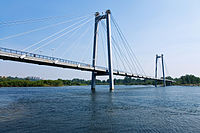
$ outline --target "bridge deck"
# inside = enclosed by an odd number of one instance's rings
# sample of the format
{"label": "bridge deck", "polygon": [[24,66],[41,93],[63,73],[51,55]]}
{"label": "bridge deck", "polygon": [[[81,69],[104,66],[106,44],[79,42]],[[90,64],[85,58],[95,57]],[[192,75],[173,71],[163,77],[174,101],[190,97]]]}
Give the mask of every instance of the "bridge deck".
{"label": "bridge deck", "polygon": [[[3,48],[0,47],[0,59],[7,60],[15,61],[20,62],[31,63],[35,64],[52,66],[57,67],[74,69],[78,70],[87,71],[94,71],[98,73],[96,74],[103,75],[108,75],[108,69],[104,67],[99,66],[93,67],[89,64],[78,62],[53,57],[41,55],[32,53],[20,51],[11,49]],[[156,79],[156,78],[139,75],[134,74],[117,70],[114,69],[113,72],[114,75],[125,76],[137,78],[141,79],[145,79],[162,81],[164,79]],[[175,81],[169,80],[165,80],[168,82],[173,82]]]}

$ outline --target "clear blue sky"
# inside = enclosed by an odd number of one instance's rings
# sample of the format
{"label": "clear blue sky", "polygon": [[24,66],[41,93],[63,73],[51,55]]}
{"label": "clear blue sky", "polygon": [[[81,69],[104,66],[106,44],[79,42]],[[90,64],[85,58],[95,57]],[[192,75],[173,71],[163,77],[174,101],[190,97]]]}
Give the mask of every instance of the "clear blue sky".
{"label": "clear blue sky", "polygon": [[[155,54],[163,53],[167,66],[168,73],[173,77],[178,77],[187,74],[193,74],[200,77],[200,62],[198,58],[200,58],[200,7],[200,0],[123,0],[119,1],[113,0],[72,0],[74,1],[61,0],[0,0],[0,22],[4,22],[18,20],[24,20],[32,18],[40,18],[52,16],[59,16],[66,15],[70,17],[76,17],[97,11],[102,12],[108,9],[111,9],[113,15],[117,21],[138,58],[143,66],[146,73],[152,76],[154,75]],[[35,76],[50,79],[54,79],[61,78],[65,79],[78,78],[84,78],[89,79],[91,75],[87,72],[83,72],[67,69],[63,69],[44,66],[40,66],[15,62],[5,61],[0,60],[0,75],[25,77],[28,76]],[[41,33],[37,36],[35,35],[22,40],[0,41],[0,47],[17,48],[22,48],[24,47],[22,42],[28,42],[29,39],[34,41],[34,38],[42,36],[45,33]],[[0,27],[0,38],[24,31],[23,27],[8,26],[10,27]],[[81,56],[81,51],[77,50],[77,54]],[[91,53],[87,56],[90,58]]]}

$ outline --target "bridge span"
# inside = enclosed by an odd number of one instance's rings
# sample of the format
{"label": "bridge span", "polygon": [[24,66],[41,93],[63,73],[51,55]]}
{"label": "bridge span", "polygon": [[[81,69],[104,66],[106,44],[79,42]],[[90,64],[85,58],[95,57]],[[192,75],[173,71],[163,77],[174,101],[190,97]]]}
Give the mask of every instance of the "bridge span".
{"label": "bridge span", "polygon": [[[0,46],[0,59],[7,60],[15,61],[20,62],[30,63],[34,64],[51,66],[65,68],[74,69],[84,71],[95,72],[97,76],[98,75],[106,75],[110,74],[108,72],[109,70],[105,67],[97,66],[93,67],[92,65],[84,63],[73,61],[68,60],[59,58],[53,57],[37,54],[27,52],[16,50],[5,48],[1,48]],[[157,78],[139,75],[122,71],[113,69],[113,74],[115,75],[132,77],[140,79],[151,80],[163,81],[163,79],[159,79]],[[174,82],[171,80],[167,80],[166,78],[166,82]]]}

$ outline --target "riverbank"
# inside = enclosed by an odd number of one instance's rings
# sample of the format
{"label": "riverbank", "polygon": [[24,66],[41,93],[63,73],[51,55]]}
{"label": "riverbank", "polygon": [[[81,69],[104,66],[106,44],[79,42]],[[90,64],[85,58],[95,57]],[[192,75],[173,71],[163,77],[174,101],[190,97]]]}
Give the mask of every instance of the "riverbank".
{"label": "riverbank", "polygon": [[178,86],[185,86],[189,87],[190,86],[195,86],[193,87],[198,86],[200,86],[200,84],[181,84],[179,85],[175,85]]}
{"label": "riverbank", "polygon": [[[0,78],[0,87],[41,87],[66,86],[82,86],[89,85],[91,84],[91,80],[78,79],[66,80],[59,79],[55,80],[49,80],[35,79],[27,78],[9,77]],[[131,79],[127,77],[123,78],[125,79],[114,79],[115,85],[150,85],[154,83],[151,81],[147,81],[135,79]],[[107,80],[96,80],[96,84],[99,85],[109,85],[109,81]]]}
{"label": "riverbank", "polygon": [[54,87],[59,86],[82,86],[87,85],[86,83],[82,83],[77,81],[61,80],[60,79],[58,80],[39,80],[35,81],[20,79],[21,80],[17,79],[4,79],[4,81],[0,81],[0,87],[51,87],[56,86]]}
{"label": "riverbank", "polygon": [[[28,78],[8,77],[0,77],[0,87],[40,87],[67,86],[80,86],[89,85],[91,84],[91,80],[78,79],[66,80],[59,79],[55,80],[45,80],[32,78]],[[186,76],[182,76],[179,78],[166,77],[166,79],[168,79],[176,81],[176,82],[171,84],[171,85],[182,86],[200,86],[200,78],[193,75],[184,75]],[[135,79],[128,77],[124,77],[124,79],[114,79],[115,86],[116,85],[154,85],[156,81],[148,80]],[[96,84],[99,85],[109,85],[109,80],[96,80]],[[158,83],[158,85],[163,83],[161,82],[156,82]]]}

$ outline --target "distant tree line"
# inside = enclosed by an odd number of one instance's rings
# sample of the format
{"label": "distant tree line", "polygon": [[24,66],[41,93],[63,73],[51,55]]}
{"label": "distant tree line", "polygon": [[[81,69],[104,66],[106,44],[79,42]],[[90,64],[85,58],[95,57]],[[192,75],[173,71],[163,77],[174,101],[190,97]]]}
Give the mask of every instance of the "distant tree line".
{"label": "distant tree line", "polygon": [[90,83],[90,81],[88,81],[81,79],[65,80],[60,79],[56,80],[31,80],[27,78],[20,78],[14,77],[16,78],[10,77],[6,78],[0,78],[0,87],[37,87],[54,86],[64,86],[81,85],[86,85]]}
{"label": "distant tree line", "polygon": [[165,77],[168,79],[176,81],[176,82],[172,84],[174,85],[200,85],[200,78],[193,75],[188,75],[188,74],[184,76],[182,76],[179,78],[174,78],[173,80],[173,78],[169,76],[170,77]]}
{"label": "distant tree line", "polygon": [[[0,87],[34,87],[53,86],[66,86],[85,85],[90,85],[92,81],[88,80],[80,79],[64,80],[60,79],[54,80],[46,80],[27,78],[9,77],[0,77]],[[173,78],[169,76],[165,78],[168,79],[176,81],[176,82],[171,85],[200,85],[200,78],[193,75],[184,75],[186,76],[182,76],[179,78]],[[146,80],[136,79],[128,77],[124,77],[123,79],[114,79],[115,84],[118,85],[154,85],[155,83],[155,81],[150,80]],[[96,80],[96,84],[99,85],[104,85],[109,84],[109,79],[107,80]],[[162,82],[158,82],[158,84],[162,84]]]}

